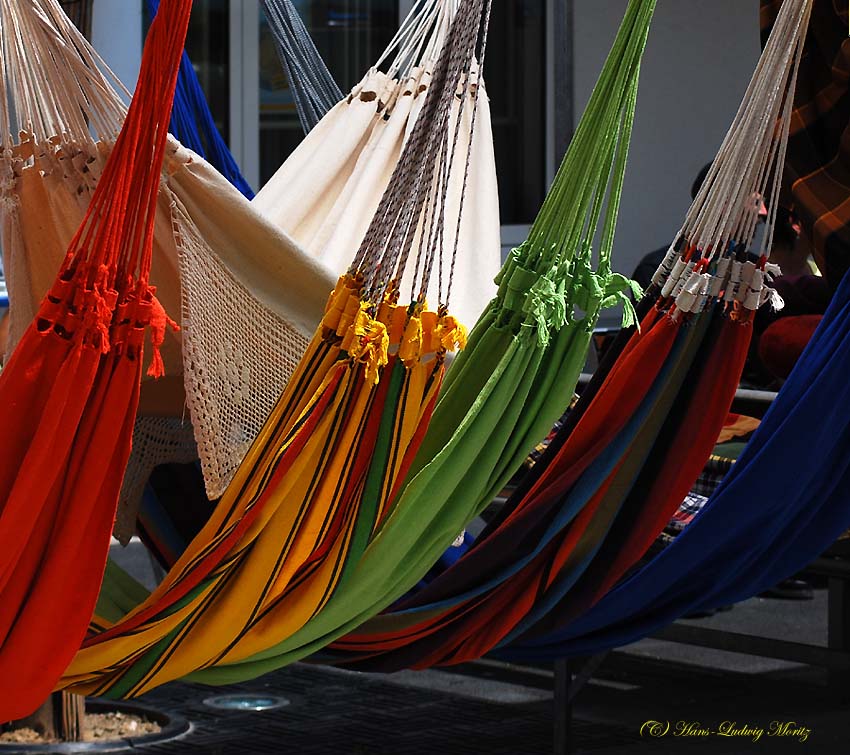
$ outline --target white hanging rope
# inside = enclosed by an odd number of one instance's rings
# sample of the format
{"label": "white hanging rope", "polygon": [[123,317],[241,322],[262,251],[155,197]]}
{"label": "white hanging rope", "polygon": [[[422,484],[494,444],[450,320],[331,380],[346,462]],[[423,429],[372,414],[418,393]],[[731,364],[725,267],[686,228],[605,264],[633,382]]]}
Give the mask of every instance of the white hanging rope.
{"label": "white hanging rope", "polygon": [[[727,302],[738,302],[747,309],[755,309],[773,297],[765,285],[779,269],[768,261],[778,209],[780,181],[785,159],[797,77],[813,0],[785,0],[742,102],[679,232],[652,281],[661,288],[661,297],[674,297],[677,310],[696,313],[720,295]],[[763,199],[768,203],[767,217],[758,253],[753,249],[759,226],[759,209]],[[743,259],[742,250],[756,256],[757,261]]]}
{"label": "white hanging rope", "polygon": [[113,140],[120,130],[127,109],[114,88],[127,92],[87,41],[69,27],[71,22],[54,0],[32,0],[32,13],[21,13],[15,0],[0,0],[0,55],[2,59],[3,103],[0,121],[0,144],[8,150],[23,141],[31,141],[35,151],[46,150],[57,141],[94,147],[97,139]]}
{"label": "white hanging rope", "polygon": [[390,60],[387,71],[388,77],[403,79],[411,75],[414,68],[433,64],[442,48],[458,8],[459,0],[419,0],[413,7],[388,45],[376,62],[373,69],[377,70]]}

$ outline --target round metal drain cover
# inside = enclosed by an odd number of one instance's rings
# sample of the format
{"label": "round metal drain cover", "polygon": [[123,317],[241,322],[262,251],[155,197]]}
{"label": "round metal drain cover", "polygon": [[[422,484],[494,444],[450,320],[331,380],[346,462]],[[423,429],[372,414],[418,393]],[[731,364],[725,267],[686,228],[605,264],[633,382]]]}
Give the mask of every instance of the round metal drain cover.
{"label": "round metal drain cover", "polygon": [[257,712],[281,708],[289,705],[290,701],[286,698],[274,696],[250,695],[223,695],[208,698],[203,701],[206,706],[216,709],[234,711],[248,711]]}

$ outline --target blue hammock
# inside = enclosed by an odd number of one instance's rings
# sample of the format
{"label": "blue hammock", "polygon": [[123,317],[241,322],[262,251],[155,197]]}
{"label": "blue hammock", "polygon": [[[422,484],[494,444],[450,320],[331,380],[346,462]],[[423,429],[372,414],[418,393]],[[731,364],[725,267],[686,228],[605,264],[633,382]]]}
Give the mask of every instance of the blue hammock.
{"label": "blue hammock", "polygon": [[850,527],[850,381],[850,276],[845,276],[822,322],[800,360],[736,464],[703,509],[673,543],[616,586],[589,611],[567,626],[535,639],[519,637],[497,655],[510,660],[538,660],[595,653],[639,640],[687,613],[735,603],[759,593],[806,566]]}
{"label": "blue hammock", "polygon": [[[169,130],[182,144],[206,159],[244,195],[249,199],[253,198],[254,192],[242,174],[234,158],[216,126],[199,81],[188,55],[184,51],[179,71]],[[155,16],[159,6],[159,0],[147,0],[147,6],[151,19]]]}

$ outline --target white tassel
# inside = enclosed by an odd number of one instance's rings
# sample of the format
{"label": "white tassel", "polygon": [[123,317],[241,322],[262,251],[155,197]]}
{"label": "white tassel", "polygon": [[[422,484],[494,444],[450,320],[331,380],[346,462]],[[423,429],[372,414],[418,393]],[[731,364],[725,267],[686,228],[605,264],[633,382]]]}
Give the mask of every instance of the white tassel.
{"label": "white tassel", "polygon": [[669,276],[665,282],[664,282],[661,294],[663,297],[667,297],[671,295],[674,289],[677,284],[682,273],[686,269],[687,264],[680,256],[675,263]]}
{"label": "white tassel", "polygon": [[771,287],[765,287],[762,294],[765,296],[766,300],[770,302],[771,309],[774,311],[779,311],[783,309],[785,305],[784,299],[782,297],[776,289]]}
{"label": "white tassel", "polygon": [[670,295],[675,298],[683,291],[687,283],[690,279],[692,273],[696,265],[696,262],[688,262],[677,281]]}
{"label": "white tassel", "polygon": [[653,284],[663,287],[670,278],[670,273],[679,258],[678,253],[674,248],[670,248],[666,254],[660,265],[654,274],[652,280]]}

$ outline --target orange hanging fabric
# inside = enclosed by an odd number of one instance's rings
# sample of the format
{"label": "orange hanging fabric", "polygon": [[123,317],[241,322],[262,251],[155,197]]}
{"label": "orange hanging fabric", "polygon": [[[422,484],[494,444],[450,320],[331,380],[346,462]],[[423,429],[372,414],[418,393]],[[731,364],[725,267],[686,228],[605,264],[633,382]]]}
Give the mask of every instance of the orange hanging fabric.
{"label": "orange hanging fabric", "polygon": [[85,217],[68,250],[59,273],[33,321],[0,376],[0,398],[6,429],[0,438],[0,680],[0,722],[30,714],[47,697],[83,639],[93,611],[105,565],[120,486],[128,459],[139,394],[145,333],[149,326],[154,353],[149,375],[163,374],[159,350],[169,321],[149,282],[155,210],[174,89],[192,4],[191,0],[164,0],[146,41],[137,89],[123,127]]}

